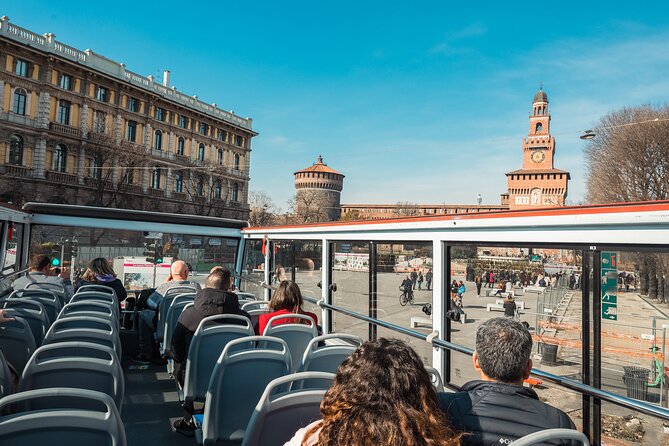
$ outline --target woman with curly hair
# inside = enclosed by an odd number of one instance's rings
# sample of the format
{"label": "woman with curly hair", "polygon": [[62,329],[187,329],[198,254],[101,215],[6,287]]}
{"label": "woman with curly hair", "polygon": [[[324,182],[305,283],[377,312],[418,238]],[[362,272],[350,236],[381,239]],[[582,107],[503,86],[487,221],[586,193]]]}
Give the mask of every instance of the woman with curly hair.
{"label": "woman with curly hair", "polygon": [[381,338],[375,341],[366,342],[339,366],[332,386],[326,393],[321,404],[322,419],[299,430],[286,446],[378,446],[459,446],[461,436],[453,431],[445,415],[439,410],[436,393],[429,376],[417,354],[410,346],[401,340]]}

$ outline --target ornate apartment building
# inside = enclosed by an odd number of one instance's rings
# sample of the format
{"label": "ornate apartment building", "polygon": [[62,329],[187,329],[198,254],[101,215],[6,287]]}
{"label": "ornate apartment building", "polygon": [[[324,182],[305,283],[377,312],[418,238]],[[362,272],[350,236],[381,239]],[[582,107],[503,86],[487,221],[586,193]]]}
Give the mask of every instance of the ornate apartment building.
{"label": "ornate apartment building", "polygon": [[10,23],[9,18],[4,15],[0,20],[0,200],[19,205],[28,201],[38,201],[200,214],[244,219],[248,217],[248,193],[251,139],[258,134],[252,130],[252,119],[241,117],[178,91],[169,85],[169,71],[164,72],[163,82],[128,71],[124,64],[110,60],[89,50],[81,51],[57,41],[53,34],[40,35]]}
{"label": "ornate apartment building", "polygon": [[542,88],[534,96],[529,122],[530,126],[528,136],[523,139],[522,147],[523,155],[523,163],[522,168],[507,173],[508,191],[500,196],[502,205],[508,205],[509,209],[527,209],[564,206],[568,190],[569,172],[554,168],[555,144],[555,139],[550,133],[550,124],[551,118],[548,107],[548,97]]}

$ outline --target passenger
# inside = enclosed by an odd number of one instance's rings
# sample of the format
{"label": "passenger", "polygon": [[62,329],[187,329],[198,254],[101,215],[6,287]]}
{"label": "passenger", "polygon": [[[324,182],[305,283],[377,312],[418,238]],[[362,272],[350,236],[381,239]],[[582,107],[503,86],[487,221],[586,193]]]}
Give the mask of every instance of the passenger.
{"label": "passenger", "polygon": [[[38,284],[42,283],[56,285],[65,289],[65,299],[69,300],[73,293],[72,285],[69,279],[66,268],[62,268],[58,276],[50,276],[51,257],[44,255],[34,255],[30,258],[29,265],[29,271],[26,275],[15,280],[12,285],[14,290],[25,289],[29,284],[31,289],[34,289],[32,284]],[[48,285],[43,289],[49,289]]]}
{"label": "passenger", "polygon": [[417,445],[456,446],[460,444],[460,436],[453,431],[445,415],[439,410],[435,390],[420,358],[410,346],[401,340],[380,338],[363,344],[339,366],[333,385],[325,394],[321,406],[322,419],[298,430],[292,439],[283,446],[388,445]]}
{"label": "passenger", "polygon": [[[545,429],[556,428],[575,429],[574,423],[563,411],[542,402],[532,389],[523,387],[523,380],[529,377],[532,364],[530,357],[532,346],[532,338],[528,330],[518,321],[504,317],[487,320],[478,327],[476,335],[476,350],[472,358],[475,370],[480,374],[481,380],[471,381],[464,384],[458,393],[439,393],[439,404],[446,413],[456,429],[466,434],[463,438],[463,445],[471,446],[478,445],[507,444],[525,435]],[[568,441],[559,444],[576,444]]]}
{"label": "passenger", "polygon": [[178,260],[171,264],[170,269],[170,273],[166,282],[158,286],[155,290],[148,298],[146,302],[147,309],[141,310],[138,324],[139,328],[139,346],[140,354],[134,359],[139,362],[146,363],[151,361],[162,364],[162,360],[155,355],[154,346],[155,348],[154,334],[156,330],[157,322],[157,311],[161,301],[169,289],[177,287],[185,287],[192,288],[194,292],[200,291],[201,288],[199,284],[188,280],[189,272],[187,265],[184,261]]}
{"label": "passenger", "polygon": [[[179,318],[172,337],[172,355],[176,366],[175,371],[175,377],[179,385],[183,387],[185,376],[188,352],[194,334],[202,320],[206,317],[221,314],[236,314],[250,318],[248,313],[240,309],[237,295],[231,292],[232,280],[230,271],[222,267],[215,269],[206,279],[205,288],[199,291],[194,300],[194,305],[184,310]],[[175,431],[187,436],[194,436],[195,427],[192,418],[194,411],[193,404],[184,403],[185,417],[172,423]]]}
{"label": "passenger", "polygon": [[0,309],[0,323],[4,323],[7,322],[15,320],[14,319],[13,317],[5,317],[4,314],[5,309]]}
{"label": "passenger", "polygon": [[117,277],[109,263],[105,258],[96,258],[91,261],[78,284],[78,288],[87,285],[102,285],[111,288],[115,291],[119,304],[127,298],[127,292],[123,284]]}
{"label": "passenger", "polygon": [[[262,335],[269,321],[272,317],[281,315],[300,314],[309,316],[317,326],[318,318],[316,314],[302,310],[303,300],[299,286],[290,280],[286,280],[281,282],[271,299],[269,305],[269,309],[270,313],[260,315],[256,329],[257,334]],[[287,317],[273,322],[273,326],[291,323],[302,323],[302,321],[297,319],[292,319]]]}

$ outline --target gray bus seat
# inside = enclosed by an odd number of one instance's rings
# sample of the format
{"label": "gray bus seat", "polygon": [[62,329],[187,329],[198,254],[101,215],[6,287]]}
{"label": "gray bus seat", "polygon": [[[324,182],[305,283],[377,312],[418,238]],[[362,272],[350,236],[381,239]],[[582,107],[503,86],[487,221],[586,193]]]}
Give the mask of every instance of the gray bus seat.
{"label": "gray bus seat", "polygon": [[[266,326],[263,335],[277,337],[283,339],[288,345],[291,352],[292,362],[291,370],[294,371],[299,367],[303,355],[311,340],[317,336],[317,327],[315,322],[311,317],[301,314],[292,314],[288,315],[280,315],[271,317]],[[273,325],[274,322],[282,319],[286,319],[293,320],[298,319],[309,323],[289,323],[278,325]]]}
{"label": "gray bus seat", "polygon": [[62,307],[67,302],[68,298],[68,293],[65,287],[60,285],[56,283],[46,282],[34,282],[26,285],[22,290],[46,290],[56,293]]}
{"label": "gray bus seat", "polygon": [[97,317],[110,320],[116,317],[115,313],[110,304],[97,301],[79,301],[67,304],[63,307],[58,317],[59,318],[64,318],[76,316],[84,316]]}
{"label": "gray bus seat", "polygon": [[[257,327],[259,318],[260,315],[269,313],[269,309],[267,308],[256,308],[258,309],[244,310],[247,311],[250,317],[251,323],[253,327]],[[255,302],[249,302],[252,304]],[[249,304],[245,304],[244,306],[248,305]]]}
{"label": "gray bus seat", "polygon": [[434,368],[429,366],[424,366],[430,377],[431,381],[437,392],[443,392],[444,390],[443,381],[441,376],[438,370]]}
{"label": "gray bus seat", "polygon": [[0,398],[8,395],[14,393],[14,388],[13,377],[10,370],[9,365],[1,349],[0,350]]}
{"label": "gray bus seat", "polygon": [[120,306],[117,298],[115,294],[113,295],[104,292],[98,291],[86,291],[84,292],[79,292],[72,296],[69,302],[90,301],[96,301],[105,302],[111,305],[116,313],[117,319],[120,319]]}
{"label": "gray bus seat", "polygon": [[40,346],[50,325],[48,316],[45,309],[40,302],[36,301],[20,299],[12,299],[0,304],[0,307],[4,307],[5,313],[8,317],[21,317],[29,324],[36,346]]}
{"label": "gray bus seat", "polygon": [[588,438],[581,432],[570,429],[554,428],[556,429],[547,429],[532,433],[522,437],[510,443],[510,446],[529,446],[554,440],[573,440],[580,441],[585,446],[590,446]]}
{"label": "gray bus seat", "polygon": [[165,332],[165,324],[168,311],[172,302],[176,297],[185,296],[190,296],[194,300],[196,293],[195,289],[191,286],[184,285],[182,286],[174,287],[167,290],[163,298],[159,303],[157,311],[158,315],[155,336],[156,341],[163,341]]}
{"label": "gray bus seat", "polygon": [[247,311],[262,309],[268,309],[269,307],[269,302],[267,301],[248,301],[240,307],[242,308],[240,309]]}
{"label": "gray bus seat", "polygon": [[20,375],[36,348],[35,341],[29,323],[20,317],[15,317],[14,320],[5,322],[0,325],[0,348],[3,352],[7,361],[8,361]]}
{"label": "gray bus seat", "polygon": [[116,292],[113,288],[105,285],[97,284],[87,284],[89,285],[84,285],[78,288],[76,292],[77,294],[79,293],[93,291],[101,292],[113,295],[118,299]]}
{"label": "gray bus seat", "polygon": [[58,344],[50,344],[38,348],[28,362],[21,376],[18,389],[19,392],[44,388],[61,387],[81,388],[106,393],[112,397],[120,413],[125,389],[123,371],[119,359],[111,348],[98,345],[90,345],[85,347],[89,349],[96,349],[105,354],[104,359],[80,356],[63,356],[52,353],[63,348]]}
{"label": "gray bus seat", "polygon": [[57,294],[51,290],[39,289],[24,289],[14,291],[9,295],[8,299],[30,299],[39,301],[44,307],[49,318],[49,322],[53,324],[62,307],[61,300]]}
{"label": "gray bus seat", "polygon": [[193,337],[189,348],[184,381],[184,401],[204,401],[213,369],[227,344],[235,340],[253,336],[254,332],[249,319],[241,315],[222,314],[204,318],[200,323]]}
{"label": "gray bus seat", "polygon": [[[297,430],[321,418],[320,406],[323,396],[334,380],[335,375],[331,373],[319,372],[302,372],[278,378],[270,382],[263,393],[250,419],[243,439],[242,446],[253,446],[257,445],[270,446],[282,446],[291,439]],[[319,382],[325,385],[321,388],[305,388],[299,385],[300,381]],[[302,389],[283,392],[280,390],[286,387]]]}
{"label": "gray bus seat", "polygon": [[187,305],[193,303],[194,299],[194,295],[188,294],[182,294],[172,299],[170,306],[166,314],[163,326],[163,333],[160,351],[161,355],[168,355],[171,351],[171,337],[173,332],[176,327],[179,317]]}
{"label": "gray bus seat", "polygon": [[[303,372],[319,372],[336,373],[338,366],[349,356],[364,342],[359,336],[338,333],[319,336],[312,339],[306,348],[299,367],[296,371]],[[313,382],[309,381],[304,384],[309,388],[320,388],[324,383]],[[334,343],[335,339],[343,342]],[[319,346],[322,342],[326,345]]]}
{"label": "gray bus seat", "polygon": [[120,359],[122,354],[119,332],[115,327],[113,322],[100,318],[84,316],[70,316],[72,317],[59,318],[50,328],[45,337],[43,344],[52,344],[60,342],[77,341],[91,342],[113,348]]}
{"label": "gray bus seat", "polygon": [[[9,408],[23,408],[28,403],[46,399],[53,408],[37,412],[28,408],[0,418],[0,443],[4,446],[18,446],[56,444],[71,445],[98,445],[107,444],[115,446],[126,446],[125,430],[119,413],[112,398],[103,393],[87,390],[71,388],[50,388],[28,391],[11,395],[0,399],[0,412]],[[83,407],[74,410],[67,407],[59,407],[60,403],[64,402],[71,406],[73,401],[78,401],[78,406]]]}
{"label": "gray bus seat", "polygon": [[219,441],[241,443],[250,418],[267,385],[273,380],[289,373],[291,365],[290,351],[286,342],[282,339],[264,336],[252,336],[230,341],[226,346],[215,365],[207,391],[201,431],[196,431],[196,437],[201,436],[203,444],[211,444]]}

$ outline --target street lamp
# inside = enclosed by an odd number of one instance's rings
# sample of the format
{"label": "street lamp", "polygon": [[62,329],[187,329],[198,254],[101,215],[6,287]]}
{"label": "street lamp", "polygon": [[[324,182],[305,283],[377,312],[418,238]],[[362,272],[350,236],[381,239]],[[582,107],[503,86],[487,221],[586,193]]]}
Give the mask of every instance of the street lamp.
{"label": "street lamp", "polygon": [[585,140],[589,140],[593,139],[596,135],[596,133],[592,130],[584,130],[580,136],[580,139]]}

